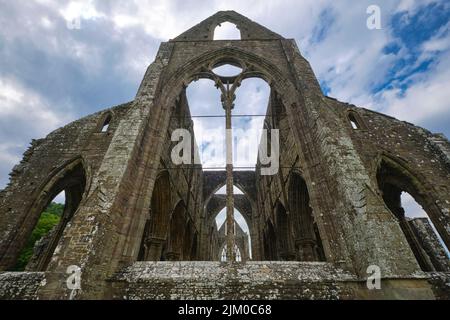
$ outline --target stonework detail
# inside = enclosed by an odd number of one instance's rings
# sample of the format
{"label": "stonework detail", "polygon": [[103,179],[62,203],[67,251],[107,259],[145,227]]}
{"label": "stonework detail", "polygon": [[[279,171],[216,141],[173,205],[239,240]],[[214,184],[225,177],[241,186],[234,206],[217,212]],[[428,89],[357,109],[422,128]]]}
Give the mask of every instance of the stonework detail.
{"label": "stonework detail", "polygon": [[[285,38],[233,11],[221,11],[170,41],[162,43],[154,61],[148,68],[134,100],[85,117],[56,130],[43,139],[33,140],[20,163],[13,168],[9,184],[0,194],[0,298],[7,299],[210,299],[270,299],[274,298],[313,299],[397,298],[449,299],[449,259],[442,245],[450,246],[450,143],[444,136],[376,112],[342,102],[324,95],[310,65],[302,56],[294,40]],[[242,67],[242,75],[227,80],[238,86],[246,78],[256,77],[265,80],[271,88],[264,126],[267,130],[280,129],[280,167],[275,175],[262,174],[263,165],[259,158],[255,170],[233,171],[233,183],[243,192],[233,196],[234,206],[243,216],[249,228],[248,234],[237,227],[236,243],[243,259],[238,263],[220,262],[226,231],[217,227],[215,217],[227,204],[226,197],[215,192],[226,184],[226,171],[205,170],[200,164],[176,165],[171,160],[173,130],[182,128],[194,135],[193,123],[186,94],[186,85],[200,78],[209,78],[221,83],[210,71],[223,63]],[[60,191],[65,191],[66,203],[61,222],[38,244],[25,272],[11,272],[42,212]],[[423,207],[442,239],[438,240],[427,218],[409,220],[400,201],[402,192],[407,192]],[[226,21],[236,24],[241,33],[241,40],[213,40],[214,27]],[[382,290],[370,290],[365,286],[371,264],[380,267]],[[70,265],[80,267],[81,288],[69,288],[66,282]],[[197,146],[193,146],[192,164],[197,156]]]}

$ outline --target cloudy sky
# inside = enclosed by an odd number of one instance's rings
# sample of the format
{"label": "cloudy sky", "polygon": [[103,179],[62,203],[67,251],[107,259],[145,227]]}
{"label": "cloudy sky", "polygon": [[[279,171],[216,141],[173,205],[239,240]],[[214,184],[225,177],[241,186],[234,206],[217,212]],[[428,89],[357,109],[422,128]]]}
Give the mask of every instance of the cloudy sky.
{"label": "cloudy sky", "polygon": [[[302,53],[311,63],[325,93],[340,100],[382,112],[450,136],[450,38],[449,34],[450,2],[443,0],[331,1],[319,0],[255,1],[231,0],[224,1],[168,0],[164,1],[36,0],[20,1],[0,0],[0,189],[6,185],[11,168],[18,162],[32,138],[41,138],[56,128],[76,119],[107,107],[132,100],[147,67],[154,58],[160,42],[169,40],[219,10],[234,10],[286,37],[295,39]],[[250,80],[239,89],[235,112],[258,114],[265,112],[268,90],[265,83]],[[219,104],[213,105],[217,96],[209,84],[198,81],[187,90],[192,110],[217,114],[221,112]],[[381,29],[369,30],[366,25],[368,5],[378,5],[381,10]],[[198,119],[195,123],[197,133],[219,127],[220,122]],[[236,127],[251,128],[261,126],[261,120],[253,118],[236,120]],[[209,100],[199,98],[199,92],[208,92]]]}

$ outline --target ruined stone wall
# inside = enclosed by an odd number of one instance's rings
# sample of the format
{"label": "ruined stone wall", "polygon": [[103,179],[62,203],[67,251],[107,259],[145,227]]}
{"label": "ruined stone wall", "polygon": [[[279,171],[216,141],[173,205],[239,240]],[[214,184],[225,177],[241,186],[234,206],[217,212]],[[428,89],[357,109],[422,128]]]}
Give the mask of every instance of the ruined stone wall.
{"label": "ruined stone wall", "polygon": [[40,287],[44,286],[46,283],[45,274],[42,272],[2,272],[0,275],[0,300],[33,300],[38,298],[37,293]]}
{"label": "ruined stone wall", "polygon": [[348,297],[349,291],[342,282],[353,280],[352,276],[325,263],[261,262],[236,263],[233,268],[229,268],[229,264],[217,262],[181,262],[175,263],[159,262],[155,263],[145,262],[138,262],[115,274],[110,281],[111,288],[110,292],[113,299],[252,299],[340,299]]}
{"label": "ruined stone wall", "polygon": [[[44,209],[51,199],[46,196],[52,186],[47,184],[53,179],[69,164],[77,158],[81,158],[89,179],[98,169],[122,116],[127,112],[132,103],[128,103],[102,111],[73,122],[51,133],[43,139],[33,140],[30,147],[25,153],[21,162],[13,168],[9,184],[0,194],[0,269],[8,269],[13,266],[18,253],[25,243],[39,218],[41,210],[31,210],[37,207]],[[105,115],[111,115],[112,119],[107,132],[101,132]]]}
{"label": "ruined stone wall", "polygon": [[[155,99],[163,72],[164,67],[170,55],[170,46],[162,44],[155,60],[148,68],[132,106],[121,120],[113,136],[109,147],[97,172],[92,179],[91,187],[77,213],[69,226],[61,244],[58,248],[59,256],[52,264],[56,270],[48,276],[47,285],[39,292],[42,298],[66,298],[71,297],[98,298],[104,295],[106,277],[119,267],[134,262],[138,254],[150,204],[150,200],[160,161],[160,150],[165,137],[159,134],[167,130],[169,112],[175,105],[161,105]],[[64,286],[66,268],[71,265],[76,265],[81,268],[83,285],[81,290],[71,291]]]}
{"label": "ruined stone wall", "polygon": [[[405,176],[409,181],[405,188],[423,207],[432,220],[448,247],[450,243],[449,233],[450,229],[450,174],[447,156],[444,151],[450,147],[450,143],[441,136],[437,145],[435,135],[424,129],[403,121],[381,114],[372,111],[342,103],[335,102],[334,106],[343,124],[349,132],[356,149],[373,182],[377,185],[376,176],[381,160],[385,157],[399,165]],[[349,110],[353,110],[360,117],[361,129],[352,129],[348,117]]]}
{"label": "ruined stone wall", "polygon": [[[275,214],[277,203],[280,202],[289,213],[289,205],[288,192],[289,178],[292,172],[302,173],[302,165],[299,160],[299,148],[297,144],[290,128],[290,124],[287,118],[285,108],[274,98],[272,93],[268,110],[268,116],[266,119],[267,129],[278,129],[280,139],[279,146],[280,150],[279,163],[280,168],[277,174],[273,175],[261,175],[259,170],[256,171],[256,181],[258,200],[257,233],[262,245],[264,241],[263,236],[264,230],[267,226],[268,219],[276,229],[278,227]],[[259,253],[259,259],[264,259],[264,254],[262,246],[260,244]]]}
{"label": "ruined stone wall", "polygon": [[[194,146],[195,142],[195,137],[193,129],[193,123],[190,117],[190,111],[184,91],[180,95],[180,100],[176,107],[175,111],[170,120],[169,126],[166,132],[165,141],[161,154],[161,163],[158,170],[167,170],[170,178],[172,202],[170,207],[174,208],[180,200],[186,208],[186,228],[189,222],[193,225],[194,229],[193,231],[198,237],[201,229],[201,216],[203,208],[203,173],[201,169],[201,165],[183,164],[177,165],[172,162],[172,151],[174,147],[180,141],[171,141],[172,133],[177,129],[184,129],[188,130],[193,138],[191,142],[193,151],[198,149]],[[191,156],[194,164],[194,159],[199,157],[197,152],[197,157],[193,152]],[[200,257],[191,257],[192,260]],[[183,233],[183,230],[178,231]]]}
{"label": "ruined stone wall", "polygon": [[429,222],[428,218],[415,218],[408,221],[412,227],[423,248],[426,253],[430,258],[432,263],[437,270],[443,271],[450,272],[450,259],[445,250],[439,239],[434,232],[433,228]]}
{"label": "ruined stone wall", "polygon": [[206,19],[175,38],[174,41],[197,40],[204,41],[213,40],[214,30],[221,22],[230,22],[235,24],[240,31],[242,40],[253,39],[276,39],[280,37],[279,35],[241,15],[237,15],[235,11],[221,11],[216,14]]}

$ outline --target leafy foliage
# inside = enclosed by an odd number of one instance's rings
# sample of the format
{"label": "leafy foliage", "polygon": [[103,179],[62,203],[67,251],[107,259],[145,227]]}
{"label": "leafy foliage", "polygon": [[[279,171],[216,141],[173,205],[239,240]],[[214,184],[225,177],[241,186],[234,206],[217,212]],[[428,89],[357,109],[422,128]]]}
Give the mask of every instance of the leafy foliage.
{"label": "leafy foliage", "polygon": [[28,263],[33,254],[34,244],[50,232],[54,226],[58,224],[61,218],[64,209],[64,205],[52,202],[45,210],[41,215],[25,246],[22,250],[19,256],[15,269],[17,271],[23,271]]}
{"label": "leafy foliage", "polygon": [[60,217],[61,217],[64,210],[65,205],[64,204],[52,202],[45,210],[44,212],[59,216]]}

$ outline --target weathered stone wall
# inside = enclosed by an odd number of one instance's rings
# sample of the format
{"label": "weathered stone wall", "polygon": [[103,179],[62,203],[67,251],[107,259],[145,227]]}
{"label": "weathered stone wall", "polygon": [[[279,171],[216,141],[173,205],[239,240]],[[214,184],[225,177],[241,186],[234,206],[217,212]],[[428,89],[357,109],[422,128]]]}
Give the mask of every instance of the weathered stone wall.
{"label": "weathered stone wall", "polygon": [[43,272],[2,272],[0,275],[0,300],[33,300],[38,298],[37,293],[40,287],[44,286],[46,282],[45,275]]}
{"label": "weathered stone wall", "polygon": [[348,297],[348,292],[343,284],[346,281],[353,280],[352,276],[325,263],[273,262],[259,262],[235,263],[231,269],[227,263],[213,262],[181,262],[177,263],[159,262],[138,262],[116,274],[110,279],[112,298],[117,299],[274,299],[335,299]]}
{"label": "weathered stone wall", "polygon": [[437,272],[427,273],[428,277],[428,282],[429,282],[433,290],[436,299],[443,300],[450,300],[450,273]]}
{"label": "weathered stone wall", "polygon": [[450,259],[445,250],[439,239],[436,235],[430,223],[429,222],[428,218],[414,218],[409,221],[415,232],[415,233],[421,244],[423,249],[430,258],[432,263],[436,269],[443,271],[450,272]]}
{"label": "weathered stone wall", "polygon": [[[266,121],[267,129],[278,129],[280,138],[279,147],[280,152],[279,163],[280,168],[276,175],[261,175],[259,170],[256,171],[256,182],[258,201],[258,213],[256,225],[258,229],[257,234],[259,238],[259,248],[258,256],[260,260],[264,260],[265,256],[262,244],[264,243],[263,234],[269,220],[277,231],[278,225],[277,220],[275,215],[277,203],[281,203],[289,212],[288,197],[288,187],[290,174],[293,172],[301,173],[303,165],[299,160],[299,149],[292,132],[290,128],[290,124],[286,115],[286,110],[280,101],[275,98],[274,93],[272,93],[270,99]],[[289,236],[294,236],[290,233],[293,230],[289,230]]]}
{"label": "weathered stone wall", "polygon": [[[334,102],[335,109],[349,132],[356,149],[364,165],[374,184],[377,185],[376,175],[381,161],[384,157],[398,164],[405,175],[409,180],[405,188],[425,210],[432,220],[444,241],[449,247],[450,241],[449,235],[450,227],[450,174],[448,162],[448,156],[445,152],[450,146],[449,141],[438,135],[434,135],[427,130],[379,113],[342,103]],[[351,128],[348,118],[348,110],[352,110],[360,116],[361,128],[355,130]],[[439,136],[438,142],[435,138]]]}
{"label": "weathered stone wall", "polygon": [[[161,162],[158,170],[167,170],[170,179],[171,197],[172,197],[170,207],[174,209],[180,200],[186,208],[185,219],[185,227],[187,228],[189,223],[193,226],[191,242],[195,234],[198,238],[201,228],[201,221],[200,217],[202,212],[203,194],[203,172],[200,165],[183,164],[177,165],[172,162],[172,151],[174,147],[180,141],[171,141],[172,132],[177,129],[186,129],[193,138],[191,142],[193,151],[198,149],[195,145],[195,136],[193,130],[193,122],[191,118],[188,104],[184,90],[180,96],[180,100],[177,105],[174,113],[170,120],[165,139],[161,153]],[[191,156],[191,163],[194,163],[194,159],[198,157],[193,152]],[[200,255],[199,257],[193,257],[185,258],[186,260],[197,259],[203,259]],[[178,230],[181,234],[184,230]]]}
{"label": "weathered stone wall", "polygon": [[[30,147],[24,154],[22,161],[13,168],[10,181],[6,188],[0,192],[0,269],[4,270],[13,267],[14,260],[28,238],[41,213],[39,210],[33,211],[35,207],[45,207],[51,199],[47,197],[48,187],[46,186],[51,179],[57,178],[61,171],[75,159],[81,158],[89,179],[98,169],[122,116],[127,112],[132,103],[128,103],[102,111],[73,122],[51,133],[45,138],[33,141]],[[112,114],[112,120],[107,132],[101,132],[104,118],[106,114]]]}

